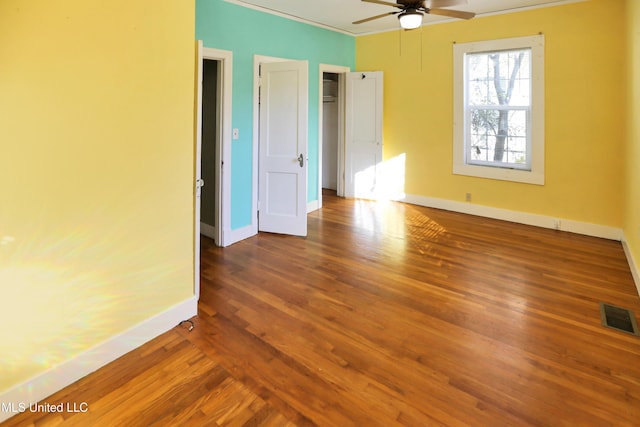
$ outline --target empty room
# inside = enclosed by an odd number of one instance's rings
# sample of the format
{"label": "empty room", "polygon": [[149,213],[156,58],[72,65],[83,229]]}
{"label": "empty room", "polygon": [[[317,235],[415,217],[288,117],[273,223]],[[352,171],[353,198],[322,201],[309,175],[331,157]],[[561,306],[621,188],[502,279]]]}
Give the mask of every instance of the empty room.
{"label": "empty room", "polygon": [[640,421],[640,167],[640,4],[635,0],[239,0],[41,1],[3,0],[0,4],[0,354],[0,425],[209,426],[637,426]]}

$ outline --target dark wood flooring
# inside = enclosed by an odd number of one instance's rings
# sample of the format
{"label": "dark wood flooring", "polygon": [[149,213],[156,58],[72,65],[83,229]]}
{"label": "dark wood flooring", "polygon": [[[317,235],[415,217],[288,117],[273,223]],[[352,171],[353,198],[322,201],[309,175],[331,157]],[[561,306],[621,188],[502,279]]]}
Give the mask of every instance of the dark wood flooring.
{"label": "dark wood flooring", "polygon": [[601,326],[599,301],[640,311],[640,301],[620,243],[405,204],[340,199],[326,193],[323,209],[309,215],[308,238],[261,234],[226,248],[216,248],[209,239],[203,239],[201,298],[193,332],[180,326],[49,398],[47,402],[88,402],[87,413],[21,414],[2,425],[180,426],[339,426],[640,426],[640,338]]}

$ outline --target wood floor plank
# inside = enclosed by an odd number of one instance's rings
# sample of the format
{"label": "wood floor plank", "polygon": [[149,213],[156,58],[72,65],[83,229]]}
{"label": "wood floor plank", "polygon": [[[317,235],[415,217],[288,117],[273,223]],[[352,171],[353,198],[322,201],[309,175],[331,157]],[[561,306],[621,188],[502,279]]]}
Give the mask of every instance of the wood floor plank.
{"label": "wood floor plank", "polygon": [[403,204],[340,199],[326,192],[322,209],[309,215],[307,238],[261,234],[222,249],[203,237],[201,259],[201,298],[193,332],[180,326],[47,399],[47,403],[88,401],[89,413],[20,414],[3,425],[256,426],[638,426],[640,418],[640,338],[601,326],[599,301],[626,307],[640,314],[640,301],[620,242]]}
{"label": "wood floor plank", "polygon": [[[600,407],[609,407],[611,417],[619,412],[637,415],[625,397],[636,382],[613,386],[605,364],[616,365],[637,379],[638,372],[618,350],[626,347],[631,357],[637,357],[637,340],[631,336],[602,342],[597,352],[592,351],[595,340],[610,332],[601,328],[597,301],[614,298],[621,304],[637,304],[637,298],[619,243],[511,224],[504,233],[504,223],[460,215],[464,219],[452,238],[451,225],[439,228],[433,224],[409,246],[398,241],[398,236],[369,236],[376,244],[353,244],[354,235],[365,234],[362,230],[328,245],[316,245],[323,238],[310,234],[313,243],[301,245],[299,239],[287,249],[287,237],[257,238],[254,246],[262,251],[240,251],[249,256],[226,260],[223,268],[233,269],[233,279],[226,278],[217,296],[233,302],[235,312],[242,320],[245,329],[274,345],[297,344],[311,351],[300,351],[296,357],[308,364],[312,354],[322,354],[322,348],[308,339],[285,341],[284,335],[274,342],[274,333],[285,324],[294,334],[311,334],[321,341],[320,326],[330,322],[338,323],[335,331],[350,330],[349,338],[361,344],[370,340],[366,347],[399,348],[407,354],[427,353],[429,346],[443,350],[418,359],[430,361],[439,372],[450,372],[450,383],[472,395],[470,383],[484,386],[484,393],[501,396],[503,400],[485,398],[479,405],[486,409],[493,405],[495,414],[513,414],[526,425],[549,425],[551,420],[558,421],[558,412],[576,411],[566,421],[606,425],[606,418],[601,419]],[[335,224],[322,223],[323,233],[339,235],[347,221],[343,218]],[[354,350],[345,351],[337,364],[354,368]],[[282,253],[306,280],[302,283],[289,269],[282,267]],[[482,224],[470,239],[465,241],[467,223],[475,221]],[[458,414],[464,422],[478,426],[477,413]],[[505,352],[514,358],[501,361],[505,367],[496,367],[496,351]],[[514,396],[521,396],[520,408],[496,404],[509,401]],[[260,315],[272,319],[268,329],[258,327]],[[574,402],[562,398],[547,402],[548,397],[564,397],[573,393],[580,398]],[[378,247],[384,239],[393,239],[393,245]],[[321,251],[316,260],[309,256],[310,249]],[[501,376],[500,382],[490,388],[492,376]],[[327,355],[316,364],[328,364],[333,360]],[[425,342],[413,350],[406,342]],[[278,312],[292,318],[277,322]],[[406,330],[414,331],[413,340],[402,333]],[[304,322],[311,322],[316,328],[305,330]],[[395,323],[385,322],[385,318],[398,319]],[[380,338],[380,334],[403,339]],[[365,327],[355,319],[366,319]],[[527,240],[525,245],[512,236]],[[373,378],[373,367],[368,365],[369,373]],[[610,361],[620,357],[620,365]],[[332,349],[343,349],[331,342]],[[303,326],[295,327],[294,321],[301,322]],[[436,211],[435,215],[452,215]],[[607,398],[603,390],[613,395]]]}

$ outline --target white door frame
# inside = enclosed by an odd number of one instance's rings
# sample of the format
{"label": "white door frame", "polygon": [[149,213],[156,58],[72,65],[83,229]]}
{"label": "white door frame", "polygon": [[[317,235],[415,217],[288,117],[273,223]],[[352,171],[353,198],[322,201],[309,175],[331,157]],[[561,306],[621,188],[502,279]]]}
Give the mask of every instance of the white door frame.
{"label": "white door frame", "polygon": [[220,129],[220,144],[216,147],[217,153],[216,158],[221,161],[220,165],[224,165],[220,170],[217,182],[219,198],[216,215],[218,219],[218,237],[217,241],[220,246],[226,246],[230,244],[230,191],[232,116],[232,71],[233,55],[231,51],[203,47],[203,43],[200,39],[197,43],[198,58],[197,70],[196,121],[195,125],[196,143],[195,175],[196,185],[194,216],[194,258],[195,262],[194,279],[194,291],[197,298],[200,294],[200,192],[202,144],[202,83],[203,77],[202,72],[204,59],[217,60],[221,62],[220,73],[221,88]]}
{"label": "white door frame", "polygon": [[323,72],[339,74],[338,85],[338,118],[339,122],[338,139],[338,160],[337,171],[338,175],[337,186],[337,195],[343,197],[344,195],[344,174],[345,166],[344,159],[345,145],[344,147],[345,115],[344,103],[345,101],[345,77],[346,73],[350,72],[350,68],[345,66],[340,66],[325,64],[319,64],[319,105],[318,110],[319,114],[318,123],[318,151],[319,155],[318,170],[318,209],[322,208],[322,180],[323,160],[322,156],[323,148]]}
{"label": "white door frame", "polygon": [[216,60],[221,62],[219,79],[221,83],[220,88],[220,107],[219,112],[220,120],[219,139],[220,143],[216,148],[216,157],[219,161],[218,166],[219,174],[217,183],[218,187],[219,201],[216,214],[219,219],[217,242],[219,246],[227,246],[232,243],[230,239],[231,175],[231,154],[232,132],[232,99],[233,53],[229,51],[211,48],[203,48],[203,54],[202,59]]}
{"label": "white door frame", "polygon": [[260,116],[259,109],[260,85],[260,67],[261,63],[296,61],[295,59],[258,55],[254,55],[253,84],[253,121],[252,144],[252,168],[253,172],[252,183],[252,205],[251,228],[251,235],[256,235],[258,232],[258,208],[259,186],[259,149],[260,133],[259,120]]}

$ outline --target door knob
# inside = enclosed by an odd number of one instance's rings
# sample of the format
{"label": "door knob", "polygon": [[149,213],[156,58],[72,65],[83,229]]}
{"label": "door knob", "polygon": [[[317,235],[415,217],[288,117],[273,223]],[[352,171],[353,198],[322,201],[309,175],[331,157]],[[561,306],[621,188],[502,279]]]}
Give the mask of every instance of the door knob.
{"label": "door knob", "polygon": [[299,163],[300,167],[303,167],[304,163],[304,159],[303,154],[302,155],[301,153],[297,159]]}

